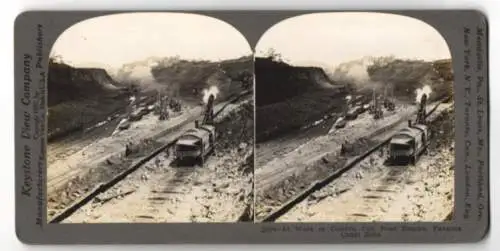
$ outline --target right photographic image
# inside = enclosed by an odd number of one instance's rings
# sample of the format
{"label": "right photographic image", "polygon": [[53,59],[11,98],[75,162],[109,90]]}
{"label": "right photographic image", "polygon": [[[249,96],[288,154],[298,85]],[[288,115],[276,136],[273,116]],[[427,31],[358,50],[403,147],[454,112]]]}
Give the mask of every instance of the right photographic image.
{"label": "right photographic image", "polygon": [[338,12],[301,15],[281,21],[266,31],[258,42],[255,51],[255,221],[266,222],[442,222],[453,218],[454,198],[455,133],[452,58],[446,41],[437,30],[427,23],[411,17],[393,14],[354,12]]}

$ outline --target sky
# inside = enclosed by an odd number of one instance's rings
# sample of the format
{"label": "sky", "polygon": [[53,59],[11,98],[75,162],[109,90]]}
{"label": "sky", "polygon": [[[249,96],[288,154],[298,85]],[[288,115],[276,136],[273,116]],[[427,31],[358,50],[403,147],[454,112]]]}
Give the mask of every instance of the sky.
{"label": "sky", "polygon": [[334,67],[341,63],[362,58],[366,56],[394,56],[400,58],[429,60],[449,58],[451,57],[446,41],[442,37],[433,27],[419,20],[408,17],[391,14],[375,13],[321,13],[319,14],[309,14],[287,19],[275,25],[265,32],[257,44],[256,49],[257,56],[271,48],[282,55],[285,60],[294,65],[312,65]]}
{"label": "sky", "polygon": [[216,61],[250,55],[252,51],[248,43],[241,33],[230,25],[217,19],[195,14],[171,13],[130,13],[125,14],[116,14],[89,19],[73,25],[60,35],[52,48],[51,55],[60,55],[65,62],[77,67],[102,67],[114,69],[119,68],[124,64],[139,60],[143,60],[150,57],[160,57],[179,56],[185,59],[204,59]]}

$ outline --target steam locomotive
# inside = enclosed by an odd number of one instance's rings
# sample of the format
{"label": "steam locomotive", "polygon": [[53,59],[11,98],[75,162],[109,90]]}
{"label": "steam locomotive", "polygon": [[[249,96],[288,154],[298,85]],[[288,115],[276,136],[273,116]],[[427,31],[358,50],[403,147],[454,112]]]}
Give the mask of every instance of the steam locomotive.
{"label": "steam locomotive", "polygon": [[194,123],[196,124],[195,128],[187,130],[177,141],[175,145],[175,156],[177,160],[183,162],[187,160],[195,161],[201,165],[203,165],[208,154],[213,151],[215,143],[215,127],[211,125],[198,125],[197,121]]}
{"label": "steam locomotive", "polygon": [[178,161],[183,162],[189,160],[194,161],[202,165],[203,165],[207,156],[214,150],[216,135],[215,125],[213,125],[214,111],[213,113],[214,96],[211,94],[207,103],[202,123],[200,126],[199,121],[195,120],[195,127],[186,131],[184,134],[179,137],[175,144],[175,157]]}
{"label": "steam locomotive", "polygon": [[418,158],[425,150],[427,146],[429,138],[428,129],[427,125],[420,124],[412,125],[411,121],[410,119],[408,127],[403,129],[393,136],[389,144],[391,163],[399,163],[403,162],[407,163],[416,164]]}
{"label": "steam locomotive", "polygon": [[426,111],[425,110],[427,96],[424,94],[421,98],[420,106],[417,115],[416,123],[414,125],[410,119],[408,122],[408,127],[401,130],[392,137],[389,144],[390,157],[390,161],[395,164],[398,164],[402,162],[409,163],[415,165],[419,157],[427,148],[430,136],[429,133],[429,129],[425,122]]}

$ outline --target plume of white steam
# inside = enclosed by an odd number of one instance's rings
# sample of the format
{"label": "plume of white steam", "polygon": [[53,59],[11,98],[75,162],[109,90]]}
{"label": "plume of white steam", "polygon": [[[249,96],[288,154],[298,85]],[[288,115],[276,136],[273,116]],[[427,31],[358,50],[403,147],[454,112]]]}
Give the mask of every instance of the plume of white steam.
{"label": "plume of white steam", "polygon": [[129,77],[132,79],[139,79],[144,81],[145,82],[154,82],[154,78],[152,74],[151,73],[151,67],[148,65],[138,65],[131,69]]}
{"label": "plume of white steam", "polygon": [[154,90],[160,88],[161,86],[156,80],[152,74],[151,69],[159,65],[159,58],[149,58],[141,61],[137,61],[125,64],[113,74],[115,79],[120,82],[128,83],[132,83],[138,87],[143,90]]}
{"label": "plume of white steam", "polygon": [[371,59],[367,57],[361,59],[345,62],[338,65],[333,72],[331,76],[332,80],[340,82],[344,82],[353,84],[359,87],[363,87],[365,84],[370,83],[370,77],[368,73],[367,69],[372,63]]}
{"label": "plume of white steam", "polygon": [[350,95],[348,95],[344,98],[348,101],[350,101],[352,98],[352,96]]}
{"label": "plume of white steam", "polygon": [[210,95],[213,95],[214,97],[214,99],[216,99],[218,94],[219,94],[219,90],[217,86],[210,86],[209,88],[205,89],[202,91],[203,95],[203,101],[206,105],[207,104],[209,99]]}
{"label": "plume of white steam", "polygon": [[423,94],[426,94],[428,99],[429,97],[432,92],[432,90],[430,86],[428,85],[426,85],[421,88],[417,89],[416,90],[416,102],[419,103]]}
{"label": "plume of white steam", "polygon": [[348,69],[347,74],[349,77],[353,78],[359,82],[365,82],[369,80],[369,78],[367,70],[367,65],[364,61],[363,63],[353,65]]}
{"label": "plume of white steam", "polygon": [[134,103],[136,99],[136,97],[134,96],[130,96],[129,99],[130,103]]}

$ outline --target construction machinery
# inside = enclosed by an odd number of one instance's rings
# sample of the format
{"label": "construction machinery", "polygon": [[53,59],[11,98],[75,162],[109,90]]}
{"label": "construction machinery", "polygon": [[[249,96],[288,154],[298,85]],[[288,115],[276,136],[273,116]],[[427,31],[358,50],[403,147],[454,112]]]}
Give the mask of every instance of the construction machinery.
{"label": "construction machinery", "polygon": [[370,110],[369,113],[372,114],[374,119],[381,119],[383,115],[383,113],[382,109],[380,105],[379,99],[376,95],[375,88],[373,91],[372,103],[373,102]]}
{"label": "construction machinery", "polygon": [[150,111],[146,108],[144,107],[140,107],[130,113],[129,117],[129,121],[136,121],[141,120],[143,116],[147,115],[149,112]]}
{"label": "construction machinery", "polygon": [[214,111],[213,110],[215,97],[214,95],[210,95],[208,99],[208,101],[205,107],[205,109],[203,121],[202,123],[205,124],[213,124],[214,115]]}
{"label": "construction machinery", "polygon": [[203,166],[206,158],[213,151],[215,146],[216,134],[215,126],[213,124],[214,115],[213,106],[215,97],[210,94],[206,107],[203,119],[201,126],[198,120],[195,121],[195,127],[186,131],[184,134],[179,137],[175,144],[175,158],[179,161],[183,162],[186,160],[193,160]]}
{"label": "construction machinery", "polygon": [[419,156],[426,150],[429,142],[429,130],[425,120],[426,113],[425,106],[426,108],[427,95],[423,94],[421,98],[419,109],[417,113],[417,117],[414,124],[410,119],[408,122],[408,127],[401,130],[392,137],[389,144],[390,158],[391,162],[394,163],[408,162],[414,165],[417,161]]}
{"label": "construction machinery", "polygon": [[340,129],[340,128],[344,128],[346,126],[347,122],[344,118],[345,117],[342,117],[338,119],[335,124],[335,128]]}
{"label": "construction machinery", "polygon": [[418,109],[416,123],[419,124],[425,124],[426,112],[425,108],[426,106],[427,100],[427,96],[426,94],[422,94],[421,99],[419,106],[419,111]]}
{"label": "construction machinery", "polygon": [[388,88],[386,85],[384,92],[384,108],[388,111],[394,111],[395,109],[395,104],[393,100],[393,88],[390,88],[390,96],[387,92],[387,88]]}
{"label": "construction machinery", "polygon": [[168,96],[162,96],[160,92],[158,92],[157,102],[156,111],[155,113],[159,115],[159,120],[168,120],[169,118],[169,113],[167,104],[169,99]]}
{"label": "construction machinery", "polygon": [[236,80],[240,82],[243,89],[250,89],[253,85],[253,74],[247,71],[242,71],[236,78]]}

